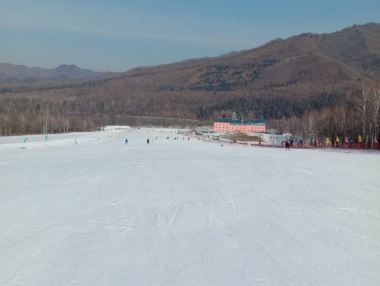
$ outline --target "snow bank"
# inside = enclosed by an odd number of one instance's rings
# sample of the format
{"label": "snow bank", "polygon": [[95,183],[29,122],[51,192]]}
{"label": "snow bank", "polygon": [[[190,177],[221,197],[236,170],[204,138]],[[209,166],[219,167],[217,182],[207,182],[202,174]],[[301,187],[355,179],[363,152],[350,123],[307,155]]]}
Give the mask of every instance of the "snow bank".
{"label": "snow bank", "polygon": [[122,130],[129,129],[132,127],[128,126],[115,125],[111,125],[109,126],[105,126],[101,129],[105,131],[118,130]]}

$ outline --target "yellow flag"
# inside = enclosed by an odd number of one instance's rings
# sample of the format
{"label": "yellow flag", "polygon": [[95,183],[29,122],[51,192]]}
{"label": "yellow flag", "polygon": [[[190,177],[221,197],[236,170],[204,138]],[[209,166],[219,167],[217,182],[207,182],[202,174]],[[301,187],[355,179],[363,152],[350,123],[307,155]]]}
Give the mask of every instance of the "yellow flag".
{"label": "yellow flag", "polygon": [[360,134],[358,137],[358,143],[362,143],[362,138]]}
{"label": "yellow flag", "polygon": [[336,139],[336,143],[339,143],[340,141],[339,137],[337,135]]}

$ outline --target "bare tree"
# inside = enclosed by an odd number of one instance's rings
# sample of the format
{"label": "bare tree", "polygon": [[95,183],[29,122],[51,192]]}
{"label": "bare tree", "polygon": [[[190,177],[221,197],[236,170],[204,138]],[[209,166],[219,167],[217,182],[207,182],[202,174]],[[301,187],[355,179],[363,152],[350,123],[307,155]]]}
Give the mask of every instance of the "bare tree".
{"label": "bare tree", "polygon": [[371,121],[370,120],[371,126],[372,147],[373,148],[374,139],[377,139],[378,135],[379,128],[379,124],[380,104],[380,87],[375,85],[372,87],[371,94]]}
{"label": "bare tree", "polygon": [[361,95],[359,101],[359,107],[358,105],[362,126],[362,136],[366,137],[368,125],[368,112],[370,107],[371,95],[371,89],[368,83],[367,84],[363,84],[362,89]]}
{"label": "bare tree", "polygon": [[42,132],[43,134],[47,134],[49,130],[48,128],[49,126],[49,120],[50,118],[49,109],[48,106],[44,112],[43,111],[42,118]]}

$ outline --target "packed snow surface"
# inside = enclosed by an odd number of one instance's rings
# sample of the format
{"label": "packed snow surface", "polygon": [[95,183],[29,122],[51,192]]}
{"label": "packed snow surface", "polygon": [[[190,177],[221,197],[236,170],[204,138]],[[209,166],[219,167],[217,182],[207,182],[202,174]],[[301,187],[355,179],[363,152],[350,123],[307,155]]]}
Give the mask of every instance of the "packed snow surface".
{"label": "packed snow surface", "polygon": [[[132,285],[218,285],[331,285],[380,286],[380,155],[376,153],[299,150],[221,145],[184,138],[173,130],[157,129],[137,129],[115,130],[111,129],[100,132],[51,136],[46,142],[44,136],[29,136],[30,140],[24,143],[24,137],[0,138],[0,285]],[[129,142],[124,144],[126,136]]]}

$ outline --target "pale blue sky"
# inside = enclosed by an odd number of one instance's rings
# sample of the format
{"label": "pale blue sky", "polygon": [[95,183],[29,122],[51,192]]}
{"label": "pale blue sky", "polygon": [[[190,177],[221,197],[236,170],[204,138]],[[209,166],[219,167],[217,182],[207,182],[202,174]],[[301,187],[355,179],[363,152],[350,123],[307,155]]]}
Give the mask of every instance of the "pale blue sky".
{"label": "pale blue sky", "polygon": [[333,32],[348,26],[370,22],[380,22],[380,0],[307,1],[301,0],[133,0],[0,0],[0,62],[6,62],[51,68],[61,64],[73,64],[96,70],[124,71],[135,66],[153,65],[191,58],[218,55],[232,51],[252,48],[278,37],[284,38],[304,32]]}

